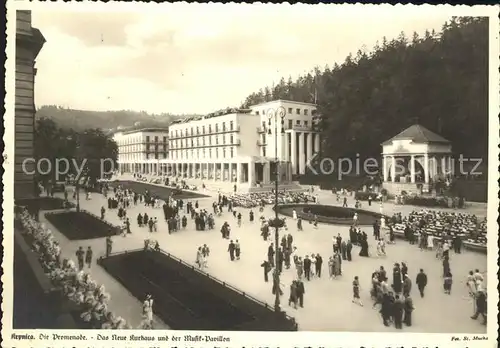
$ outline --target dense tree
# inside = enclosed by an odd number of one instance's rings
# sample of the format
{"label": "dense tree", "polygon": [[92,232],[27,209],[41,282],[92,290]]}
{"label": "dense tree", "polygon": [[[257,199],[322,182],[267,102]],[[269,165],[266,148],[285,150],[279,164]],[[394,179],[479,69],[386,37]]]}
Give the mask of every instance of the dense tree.
{"label": "dense tree", "polygon": [[[51,119],[42,118],[37,120],[35,130],[35,156],[38,160],[43,159],[46,164],[40,168],[37,174],[38,180],[45,181],[50,180],[54,181],[63,179],[66,174],[77,175],[81,167],[82,174],[80,178],[82,182],[85,181],[93,182],[103,174],[108,173],[116,167],[118,151],[117,144],[107,135],[100,129],[89,129],[79,132],[72,129],[61,128]],[[63,161],[69,164],[67,168]],[[55,163],[59,162],[59,168]]]}
{"label": "dense tree", "polygon": [[[342,65],[335,64],[330,68],[326,67],[322,72],[317,68],[294,81],[282,79],[273,89],[273,98],[313,103],[316,94],[320,121],[320,127],[323,136],[322,155],[332,158],[353,157],[359,154],[363,157],[380,156],[381,143],[413,124],[418,123],[440,134],[451,141],[455,153],[470,157],[480,157],[487,161],[488,131],[488,17],[457,17],[444,24],[441,33],[427,31],[421,38],[415,33],[409,38],[402,32],[397,39],[389,41],[384,36],[371,53],[362,48],[355,55],[349,54]],[[265,101],[265,94],[261,91],[248,96],[242,106],[246,107]]]}

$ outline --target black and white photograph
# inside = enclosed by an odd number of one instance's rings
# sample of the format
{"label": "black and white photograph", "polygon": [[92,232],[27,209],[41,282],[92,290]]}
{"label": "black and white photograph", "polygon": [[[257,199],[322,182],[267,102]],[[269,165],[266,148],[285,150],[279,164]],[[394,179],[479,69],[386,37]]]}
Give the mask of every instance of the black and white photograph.
{"label": "black and white photograph", "polygon": [[498,155],[498,50],[498,17],[497,7],[325,5],[173,4],[116,7],[68,3],[10,7],[5,118],[3,271],[3,329],[22,334],[36,329],[55,330],[53,340],[92,330],[104,330],[92,339],[135,340],[129,330],[153,330],[141,334],[153,336],[161,330],[189,331],[182,344],[198,343],[197,331],[219,335],[229,331],[450,334],[462,339],[491,340],[497,327]]}

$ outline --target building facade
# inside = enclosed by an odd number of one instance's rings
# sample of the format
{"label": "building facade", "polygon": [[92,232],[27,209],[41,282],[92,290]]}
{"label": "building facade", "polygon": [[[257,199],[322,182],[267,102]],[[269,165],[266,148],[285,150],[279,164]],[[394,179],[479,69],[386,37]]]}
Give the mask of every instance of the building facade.
{"label": "building facade", "polygon": [[[280,183],[292,182],[292,174],[304,174],[307,163],[319,149],[320,139],[314,127],[315,105],[290,101],[278,100],[253,106],[248,109],[227,109],[204,116],[187,118],[173,122],[168,129],[168,155],[164,158],[147,158],[136,153],[141,149],[127,150],[136,140],[125,140],[131,138],[138,138],[139,135],[120,133],[114,135],[119,147],[119,162],[121,172],[136,172],[162,175],[166,174],[179,177],[233,183],[241,187],[250,188],[274,184],[274,174],[278,168]],[[274,117],[269,116],[281,109],[281,114]],[[133,151],[132,158],[127,151]]]}
{"label": "building facade", "polygon": [[[282,100],[278,100],[251,106],[252,113],[260,116],[260,122],[257,131],[259,135],[259,154],[264,157],[277,158],[280,162],[289,163],[293,175],[301,175],[305,174],[307,164],[319,150],[320,146],[320,135],[316,128],[316,105],[312,104]],[[277,143],[275,143],[275,130],[278,134]],[[279,114],[278,110],[282,110],[283,119]]]}
{"label": "building facade", "polygon": [[168,144],[168,129],[164,128],[142,128],[144,129],[126,130],[119,130],[113,134],[113,140],[117,143],[118,149],[118,155],[119,171],[122,173],[126,172],[145,173],[158,173],[158,165],[159,161],[163,161],[169,159]]}
{"label": "building facade", "polygon": [[44,37],[38,29],[32,27],[31,11],[24,11],[18,10],[16,13],[16,52],[15,56],[16,60],[15,77],[15,162],[14,185],[14,199],[29,199],[38,197],[34,174],[27,174],[35,172],[35,165],[32,161],[23,168],[23,162],[27,159],[34,159],[34,148],[35,111],[34,89],[35,78],[36,72],[35,61],[45,42]]}

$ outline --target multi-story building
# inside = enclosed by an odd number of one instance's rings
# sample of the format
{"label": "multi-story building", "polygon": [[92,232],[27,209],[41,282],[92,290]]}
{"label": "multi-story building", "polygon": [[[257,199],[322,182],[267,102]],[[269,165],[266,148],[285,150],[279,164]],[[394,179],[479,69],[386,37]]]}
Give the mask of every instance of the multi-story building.
{"label": "multi-story building", "polygon": [[32,27],[31,11],[24,11],[18,10],[16,13],[16,50],[15,57],[16,61],[15,74],[15,154],[14,195],[15,199],[28,199],[35,198],[37,194],[34,175],[35,171],[35,165],[34,161],[30,161],[23,166],[25,159],[34,159],[34,138],[35,118],[34,83],[36,72],[35,61],[45,42],[44,37],[38,29]]}
{"label": "multi-story building", "polygon": [[160,170],[159,162],[169,159],[168,148],[168,129],[164,128],[142,128],[144,129],[124,130],[120,130],[113,134],[113,140],[117,143],[118,149],[118,156],[119,170],[122,174],[124,172],[149,173],[158,173]]}
{"label": "multi-story building", "polygon": [[[316,108],[313,104],[279,100],[253,106],[248,109],[228,109],[204,116],[187,118],[173,122],[168,129],[168,155],[164,158],[148,158],[144,156],[145,148],[136,146],[130,151],[127,146],[135,144],[141,136],[137,133],[116,133],[115,139],[119,145],[119,162],[121,171],[161,174],[166,173],[177,176],[234,183],[241,187],[252,187],[271,184],[274,180],[274,174],[279,167],[280,182],[291,182],[293,174],[304,174],[307,163],[319,149],[320,139],[314,127]],[[145,142],[143,133],[141,142]]]}
{"label": "multi-story building", "polygon": [[[316,128],[316,105],[308,103],[297,102],[282,100],[278,100],[256,105],[251,107],[253,113],[260,116],[260,122],[257,131],[259,135],[259,152],[262,157],[278,158],[280,162],[290,163],[292,175],[300,175],[305,174],[307,164],[319,150],[320,144],[320,135]],[[278,132],[277,143],[275,143],[275,130]]]}

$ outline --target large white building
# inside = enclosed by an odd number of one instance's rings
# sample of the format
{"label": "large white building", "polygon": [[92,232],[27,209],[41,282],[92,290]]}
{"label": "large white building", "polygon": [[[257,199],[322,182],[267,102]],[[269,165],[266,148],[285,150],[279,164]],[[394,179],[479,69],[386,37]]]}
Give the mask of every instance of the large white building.
{"label": "large white building", "polygon": [[169,159],[168,148],[168,129],[164,128],[141,128],[143,129],[125,130],[119,130],[113,134],[113,140],[117,143],[118,149],[119,172],[154,173],[158,172],[158,162]]}
{"label": "large white building", "polygon": [[[269,185],[274,182],[274,175],[279,161],[280,182],[291,182],[293,174],[305,174],[307,163],[319,149],[320,139],[314,127],[316,107],[312,104],[280,100],[254,105],[248,109],[228,109],[200,117],[194,117],[176,121],[169,126],[168,133],[163,136],[168,138],[168,154],[163,158],[137,157],[138,163],[131,167],[128,162],[124,162],[126,172],[130,169],[135,172],[150,173],[169,173],[175,176],[234,183],[238,186],[250,188]],[[129,157],[123,157],[127,161],[134,160]],[[131,136],[123,133],[122,137]]]}

